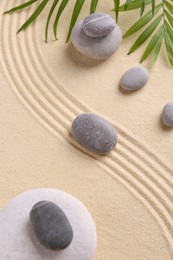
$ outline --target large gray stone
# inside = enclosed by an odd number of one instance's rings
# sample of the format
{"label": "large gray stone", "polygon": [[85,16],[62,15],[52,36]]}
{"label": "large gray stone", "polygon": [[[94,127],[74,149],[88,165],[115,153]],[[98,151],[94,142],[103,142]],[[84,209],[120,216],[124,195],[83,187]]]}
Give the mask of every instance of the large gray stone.
{"label": "large gray stone", "polygon": [[46,247],[53,250],[60,249],[64,249],[69,246],[72,241],[73,235],[73,231],[70,223],[62,209],[58,207],[55,203],[48,201],[40,201],[34,205],[30,213],[30,218],[34,232],[39,241]]}
{"label": "large gray stone", "polygon": [[149,78],[149,73],[145,68],[141,67],[134,67],[132,68],[131,68],[124,73],[120,81],[120,83],[123,89],[130,91],[138,90],[139,89],[143,87],[147,82]]}
{"label": "large gray stone", "polygon": [[100,37],[105,36],[114,30],[116,24],[113,18],[107,14],[103,13],[93,13],[84,19],[83,24],[83,29],[85,33],[86,34],[91,37]]}
{"label": "large gray stone", "polygon": [[83,29],[83,20],[77,23],[76,23],[72,31],[71,38],[71,40],[75,48],[84,55],[90,58],[97,60],[104,60],[111,56],[118,48],[121,43],[122,39],[122,33],[118,25],[115,26],[114,30],[107,35],[105,36],[96,38],[86,35]]}
{"label": "large gray stone", "polygon": [[162,118],[163,122],[166,126],[173,127],[173,103],[167,103],[164,107],[162,113]]}
{"label": "large gray stone", "polygon": [[116,131],[113,127],[112,125],[102,118],[94,114],[90,113],[85,113],[80,115],[73,121],[72,126],[72,134],[78,143],[80,144],[87,149],[93,152],[100,154],[105,154],[112,150],[115,146],[117,142],[118,136]]}

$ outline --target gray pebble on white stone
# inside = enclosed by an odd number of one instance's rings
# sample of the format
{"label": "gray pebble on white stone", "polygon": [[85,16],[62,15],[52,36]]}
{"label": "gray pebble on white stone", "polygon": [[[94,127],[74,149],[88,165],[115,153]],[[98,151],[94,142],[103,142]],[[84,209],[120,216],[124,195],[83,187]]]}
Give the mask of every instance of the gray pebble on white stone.
{"label": "gray pebble on white stone", "polygon": [[85,33],[86,34],[91,37],[100,37],[105,36],[114,30],[116,24],[114,20],[110,15],[103,13],[93,13],[85,18],[83,21],[83,29]]}
{"label": "gray pebble on white stone", "polygon": [[[12,200],[4,207],[0,211],[0,221],[1,225],[0,232],[0,259],[7,260],[80,260],[78,259],[86,260],[92,260],[94,257],[97,242],[95,225],[90,214],[84,205],[78,200],[69,194],[65,192],[55,189],[41,188],[43,189],[38,189],[30,190],[19,195]],[[51,250],[46,248],[39,242],[34,233],[29,217],[32,206],[38,202],[44,200],[51,201],[60,207],[63,211],[71,224],[73,232],[73,238],[71,243],[65,250]]]}
{"label": "gray pebble on white stone", "polygon": [[163,122],[166,126],[173,127],[173,103],[167,103],[164,107],[162,113],[162,120]]}
{"label": "gray pebble on white stone", "polygon": [[107,35],[105,36],[96,38],[86,35],[83,29],[83,20],[75,24],[72,31],[71,38],[72,43],[76,49],[84,55],[90,58],[97,60],[104,60],[111,56],[118,48],[120,46],[122,39],[122,33],[118,25],[115,25],[115,26],[114,30]]}
{"label": "gray pebble on white stone", "polygon": [[36,236],[40,242],[41,243],[46,247],[53,250],[62,249],[64,249],[69,246],[72,240],[73,236],[73,231],[70,223],[62,209],[60,208],[54,203],[50,201],[40,201],[35,204],[31,210],[30,214],[30,218],[33,229]]}
{"label": "gray pebble on white stone", "polygon": [[72,126],[72,134],[78,143],[81,145],[85,148],[92,152],[100,154],[105,154],[112,150],[115,146],[117,142],[118,137],[117,132],[113,127],[112,125],[102,118],[101,117],[91,113],[85,113],[80,115],[73,121]]}
{"label": "gray pebble on white stone", "polygon": [[149,73],[145,68],[141,67],[135,67],[131,68],[124,73],[120,81],[121,87],[126,90],[131,91],[137,90],[142,88],[147,82],[149,78]]}

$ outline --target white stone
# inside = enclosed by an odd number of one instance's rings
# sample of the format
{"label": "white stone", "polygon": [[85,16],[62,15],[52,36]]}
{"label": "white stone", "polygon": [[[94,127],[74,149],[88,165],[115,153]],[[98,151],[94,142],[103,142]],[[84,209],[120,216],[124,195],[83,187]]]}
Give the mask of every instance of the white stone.
{"label": "white stone", "polygon": [[[96,233],[95,226],[90,214],[81,202],[67,193],[53,189],[34,189],[26,192],[16,197],[3,208],[0,210],[0,221],[1,225],[0,232],[0,259],[5,260],[92,260],[96,249]],[[53,202],[62,208],[70,222],[74,233],[73,239],[70,245],[66,249],[57,251],[50,250],[41,245],[33,232],[29,218],[29,214],[31,209],[34,204],[42,200],[48,200]]]}
{"label": "white stone", "polygon": [[106,59],[114,53],[118,48],[121,43],[122,39],[122,33],[118,25],[115,25],[115,29],[107,35],[105,36],[96,38],[86,35],[82,27],[83,27],[83,20],[77,23],[76,23],[72,31],[71,38],[71,40],[75,48],[80,52],[86,56],[96,60],[104,60]]}

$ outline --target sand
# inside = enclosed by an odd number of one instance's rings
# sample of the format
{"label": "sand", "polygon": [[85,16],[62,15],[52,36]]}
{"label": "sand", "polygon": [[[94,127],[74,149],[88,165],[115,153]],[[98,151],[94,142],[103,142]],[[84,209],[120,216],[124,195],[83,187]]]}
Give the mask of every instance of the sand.
{"label": "sand", "polygon": [[[128,57],[127,53],[132,43],[132,38],[125,40],[117,52],[109,60],[102,62],[94,62],[85,58],[75,51],[71,44],[65,44],[65,38],[67,30],[67,18],[70,11],[70,6],[61,20],[58,34],[59,40],[55,43],[50,29],[50,41],[47,45],[44,40],[45,13],[24,33],[16,35],[16,31],[29,14],[27,12],[0,17],[1,36],[0,41],[1,48],[0,71],[1,86],[0,105],[0,117],[1,121],[0,134],[1,138],[0,147],[0,205],[3,206],[16,195],[33,188],[47,187],[63,190],[71,194],[83,202],[93,217],[97,228],[98,244],[95,260],[154,260],[170,260],[173,256],[173,201],[172,197],[173,191],[173,131],[163,126],[160,119],[163,106],[173,100],[172,71],[169,67],[163,50],[155,66],[151,68],[147,61],[143,65],[150,71],[150,79],[145,87],[137,92],[129,94],[123,93],[119,88],[119,81],[123,73],[129,68],[138,64],[143,48]],[[85,111],[94,112],[111,122],[117,129],[119,133],[119,142],[116,149],[105,157],[92,157],[78,149],[68,132],[75,116]],[[123,31],[139,16],[126,14],[126,19],[120,14],[119,24]],[[1,1],[1,12],[13,6],[13,1]],[[108,12],[112,7],[111,0],[105,8],[103,2],[97,10]],[[87,14],[87,5],[81,14],[81,18]]]}

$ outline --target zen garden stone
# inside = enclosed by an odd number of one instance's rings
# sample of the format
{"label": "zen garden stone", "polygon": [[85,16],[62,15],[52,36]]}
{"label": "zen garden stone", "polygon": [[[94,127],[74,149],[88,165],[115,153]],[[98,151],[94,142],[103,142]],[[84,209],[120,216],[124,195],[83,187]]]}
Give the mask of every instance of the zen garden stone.
{"label": "zen garden stone", "polygon": [[105,36],[114,30],[116,24],[113,18],[107,14],[103,13],[94,13],[85,18],[83,22],[83,29],[86,35],[90,36],[91,37],[100,37]]}
{"label": "zen garden stone", "polygon": [[76,49],[84,55],[90,58],[97,60],[102,60],[106,59],[114,53],[118,48],[122,40],[122,33],[118,25],[114,21],[111,17],[106,14],[99,13],[95,13],[87,17],[83,20],[75,24],[75,25],[72,31],[71,39],[73,44]]}
{"label": "zen garden stone", "polygon": [[167,103],[164,107],[162,113],[162,120],[163,122],[166,126],[173,127],[173,103]]}
{"label": "zen garden stone", "polygon": [[118,136],[116,131],[113,127],[112,125],[102,118],[94,114],[90,113],[85,113],[80,115],[73,121],[72,126],[72,134],[78,143],[82,145],[85,148],[92,152],[94,152],[100,154],[106,154],[114,148],[117,143]]}
{"label": "zen garden stone", "polygon": [[53,250],[60,249],[64,249],[69,246],[72,240],[73,236],[73,231],[71,225],[64,212],[57,205],[52,202],[48,201],[40,201],[34,205],[30,213],[30,218],[34,232],[39,241],[46,247]]}
{"label": "zen garden stone", "polygon": [[135,67],[131,68],[124,73],[120,81],[121,87],[126,90],[131,91],[137,90],[143,87],[147,82],[149,78],[149,73],[145,68],[141,67]]}

